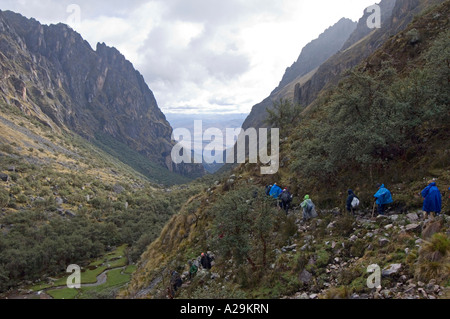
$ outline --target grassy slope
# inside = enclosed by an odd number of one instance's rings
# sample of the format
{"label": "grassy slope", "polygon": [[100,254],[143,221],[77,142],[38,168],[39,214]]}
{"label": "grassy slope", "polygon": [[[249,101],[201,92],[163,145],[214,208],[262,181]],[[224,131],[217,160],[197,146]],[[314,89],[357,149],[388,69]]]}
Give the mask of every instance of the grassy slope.
{"label": "grassy slope", "polygon": [[[0,246],[9,241],[13,241],[20,226],[25,228],[19,236],[31,240],[45,228],[63,227],[72,220],[64,212],[74,212],[77,226],[82,227],[82,223],[88,223],[90,227],[98,228],[92,236],[96,237],[112,225],[109,237],[103,238],[104,243],[93,243],[97,248],[96,253],[107,247],[106,241],[131,244],[130,250],[127,254],[139,254],[148,241],[152,241],[173,213],[190,195],[203,189],[203,182],[199,181],[188,185],[174,186],[169,190],[150,182],[148,178],[122,162],[79,136],[59,130],[53,130],[30,116],[26,116],[14,107],[0,103],[0,172],[9,176],[9,182],[0,181],[0,230],[5,236],[0,239]],[[2,254],[13,253],[10,248],[1,250],[0,257],[6,264],[0,264],[0,273],[5,267],[6,275],[15,268],[8,263],[9,258]],[[26,273],[22,280],[33,281],[44,275],[54,275],[53,271],[43,269],[41,273]],[[46,242],[53,245],[63,244],[57,237],[66,233],[53,233]],[[82,264],[89,263],[90,258],[87,254],[85,258],[71,261]],[[17,252],[21,254],[24,247],[21,238],[17,245]],[[23,267],[31,267],[23,258],[18,256]],[[64,199],[62,204],[56,203],[59,198]],[[43,245],[40,241],[32,245]],[[14,166],[15,172],[9,171]],[[92,277],[95,282],[96,273]]]}

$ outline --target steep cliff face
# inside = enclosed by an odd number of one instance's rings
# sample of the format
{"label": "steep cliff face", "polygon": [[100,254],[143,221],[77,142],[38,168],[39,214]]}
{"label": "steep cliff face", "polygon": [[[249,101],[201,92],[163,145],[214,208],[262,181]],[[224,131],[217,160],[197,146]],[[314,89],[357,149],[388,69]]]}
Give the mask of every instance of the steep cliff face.
{"label": "steep cliff face", "polygon": [[[369,11],[364,11],[364,15],[358,22],[357,27],[354,32],[350,35],[349,39],[345,42],[341,50],[345,50],[347,49],[371,33],[374,29],[370,29],[367,23],[368,20],[373,13]],[[381,25],[385,25],[386,23],[390,23],[392,12],[395,6],[397,0],[382,0],[379,5],[381,12]]]}
{"label": "steep cliff face", "polygon": [[0,12],[0,66],[1,70],[0,85],[0,96],[9,104],[14,104],[24,113],[35,117],[53,128],[70,129],[91,141],[99,135],[107,135],[135,150],[172,171],[200,176],[204,170],[198,166],[175,166],[169,158],[173,143],[171,139],[172,128],[159,108],[152,92],[145,82],[143,77],[119,51],[104,44],[98,44],[95,52],[79,34],[63,24],[45,26],[32,19],[28,19],[11,12]]}
{"label": "steep cliff face", "polygon": [[278,87],[264,100],[260,103],[254,106],[250,114],[243,125],[244,129],[251,127],[263,127],[267,108],[271,108],[273,101],[283,98],[294,99],[295,84],[299,83],[303,83],[310,78],[310,77],[320,65],[337,52],[356,28],[356,22],[344,18],[326,30],[316,39],[312,41],[304,47],[298,59],[292,66],[287,68],[285,73]]}
{"label": "steep cliff face", "polygon": [[[443,0],[398,0],[394,1],[390,0],[383,0],[380,4],[382,11],[382,24],[380,29],[375,29],[368,33],[366,21],[368,17],[367,14],[360,20],[358,27],[340,51],[321,65],[315,74],[307,82],[296,87],[295,96],[296,98],[294,102],[299,103],[305,107],[311,104],[319,96],[320,92],[336,84],[341,79],[344,72],[354,67],[373,53],[392,36],[400,32],[412,21],[413,17],[427,7],[443,2]],[[395,6],[391,6],[395,1]]]}
{"label": "steep cliff face", "polygon": [[[251,127],[265,127],[264,122],[266,118],[266,108],[272,107],[273,102],[281,98],[287,98],[306,107],[315,101],[322,91],[334,86],[342,77],[344,72],[357,65],[377,50],[386,41],[393,35],[401,31],[410,23],[414,16],[426,7],[443,2],[443,0],[382,0],[379,4],[381,11],[381,29],[369,29],[366,22],[372,13],[366,12],[356,25],[344,19],[328,30],[319,38],[305,47],[297,62],[288,69],[278,87],[272,92],[270,96],[254,107],[243,125],[244,129]],[[321,51],[329,53],[321,56]]]}

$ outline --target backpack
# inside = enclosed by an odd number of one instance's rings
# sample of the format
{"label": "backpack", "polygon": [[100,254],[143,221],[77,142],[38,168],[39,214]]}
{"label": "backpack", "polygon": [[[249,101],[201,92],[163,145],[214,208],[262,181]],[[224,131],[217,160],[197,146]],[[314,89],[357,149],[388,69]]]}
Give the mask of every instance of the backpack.
{"label": "backpack", "polygon": [[351,204],[352,208],[356,208],[358,207],[360,203],[359,199],[355,196],[352,201]]}
{"label": "backpack", "polygon": [[310,213],[314,207],[313,203],[311,202],[313,201],[308,201],[306,207],[306,212]]}
{"label": "backpack", "polygon": [[283,192],[280,198],[283,202],[290,202],[291,197],[289,193],[287,192]]}

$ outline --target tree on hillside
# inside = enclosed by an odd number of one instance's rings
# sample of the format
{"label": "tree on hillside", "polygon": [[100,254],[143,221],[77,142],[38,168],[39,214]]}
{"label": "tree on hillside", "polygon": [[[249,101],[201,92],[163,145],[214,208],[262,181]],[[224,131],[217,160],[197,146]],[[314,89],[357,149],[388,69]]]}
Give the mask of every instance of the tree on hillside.
{"label": "tree on hillside", "polygon": [[211,210],[214,215],[214,237],[212,244],[219,255],[225,258],[234,258],[239,265],[246,261],[256,270],[259,259],[264,267],[267,262],[267,239],[273,227],[274,219],[274,215],[270,213],[274,206],[268,203],[266,198],[262,194],[254,198],[254,190],[245,190],[241,189],[229,192],[218,201]]}
{"label": "tree on hillside", "polygon": [[290,100],[282,98],[278,101],[273,102],[273,109],[266,108],[267,113],[268,113],[266,121],[267,124],[275,128],[280,128],[280,136],[283,138],[289,135],[289,132],[292,127],[294,127],[295,123],[299,120],[301,112],[303,111],[303,107],[299,104],[293,104]]}

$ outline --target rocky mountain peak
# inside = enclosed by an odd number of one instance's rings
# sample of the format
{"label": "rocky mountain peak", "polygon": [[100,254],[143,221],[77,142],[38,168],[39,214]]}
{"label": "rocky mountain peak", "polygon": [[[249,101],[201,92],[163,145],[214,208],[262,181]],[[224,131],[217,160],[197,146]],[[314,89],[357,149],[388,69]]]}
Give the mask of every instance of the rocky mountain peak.
{"label": "rocky mountain peak", "polygon": [[0,11],[0,24],[4,32],[0,42],[1,69],[4,76],[0,80],[0,97],[8,104],[14,103],[25,113],[36,117],[41,121],[51,126],[65,127],[91,140],[104,135],[111,137],[172,171],[187,173],[194,171],[196,176],[203,174],[203,168],[199,166],[186,168],[182,165],[176,166],[169,161],[170,151],[174,142],[171,139],[172,129],[158,105],[153,93],[145,82],[144,78],[118,50],[99,42],[95,52],[91,47],[79,34],[66,25],[62,24],[46,26],[33,19],[28,19],[16,13]]}

